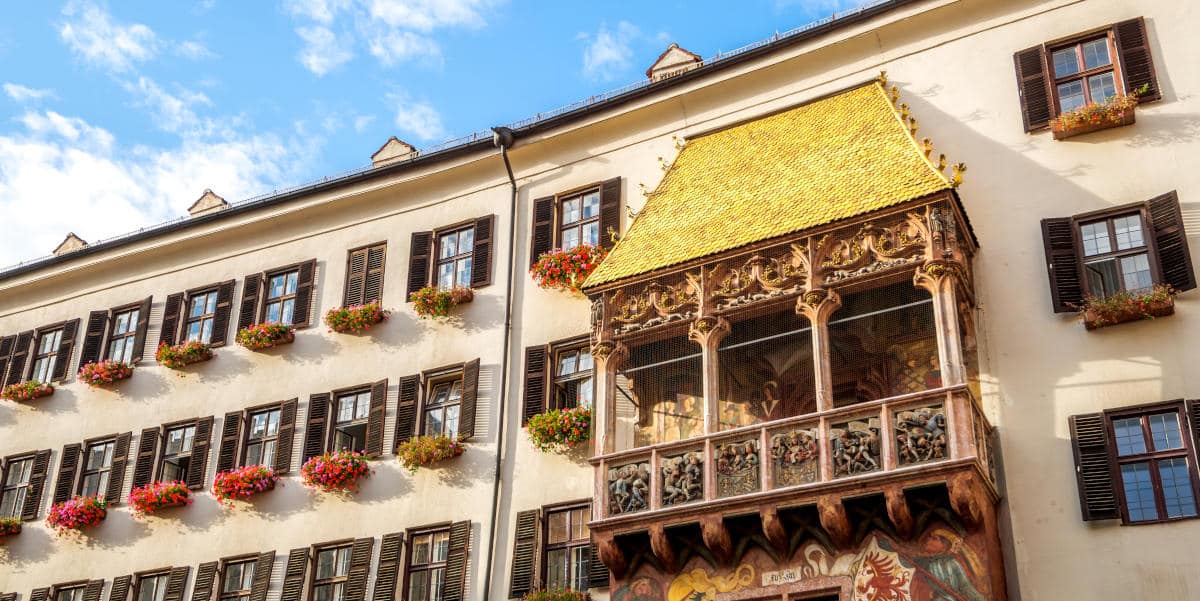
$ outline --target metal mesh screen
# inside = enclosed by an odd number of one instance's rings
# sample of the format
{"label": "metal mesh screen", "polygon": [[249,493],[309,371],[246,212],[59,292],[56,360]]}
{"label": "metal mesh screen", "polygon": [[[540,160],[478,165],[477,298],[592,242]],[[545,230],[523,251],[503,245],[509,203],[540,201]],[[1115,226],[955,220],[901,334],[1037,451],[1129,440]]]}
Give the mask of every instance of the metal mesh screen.
{"label": "metal mesh screen", "polygon": [[620,450],[694,437],[704,434],[703,411],[703,383],[701,350],[699,345],[687,339],[683,333],[668,338],[631,347],[628,358],[616,373],[616,430],[614,444]]}
{"label": "metal mesh screen", "polygon": [[735,322],[731,326],[730,334],[722,341],[718,351],[720,397],[718,423],[722,431],[816,411],[811,327],[806,319],[796,314],[793,308],[788,307],[779,311]]}

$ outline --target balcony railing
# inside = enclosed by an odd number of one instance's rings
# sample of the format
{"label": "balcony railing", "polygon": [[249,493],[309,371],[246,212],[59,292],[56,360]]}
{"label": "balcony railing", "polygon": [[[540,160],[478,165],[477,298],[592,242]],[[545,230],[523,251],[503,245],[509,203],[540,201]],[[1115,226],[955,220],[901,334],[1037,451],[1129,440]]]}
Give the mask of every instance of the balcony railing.
{"label": "balcony railing", "polygon": [[597,471],[597,490],[594,508],[596,523],[637,515],[670,513],[729,500],[750,500],[787,491],[819,493],[831,488],[925,473],[934,467],[976,462],[989,480],[993,480],[988,440],[992,428],[967,386],[960,385],[858,404],[662,444],[596,456],[591,460]]}

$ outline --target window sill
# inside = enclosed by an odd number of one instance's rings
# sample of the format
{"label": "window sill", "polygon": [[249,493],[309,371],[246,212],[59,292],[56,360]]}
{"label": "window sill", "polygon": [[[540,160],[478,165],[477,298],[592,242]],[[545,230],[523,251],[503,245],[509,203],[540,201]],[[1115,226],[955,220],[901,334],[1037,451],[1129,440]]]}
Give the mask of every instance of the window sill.
{"label": "window sill", "polygon": [[1110,118],[1091,123],[1087,123],[1066,127],[1060,127],[1052,124],[1051,129],[1055,140],[1060,141],[1098,131],[1133,125],[1136,121],[1135,107],[1129,107],[1122,110]]}
{"label": "window sill", "polygon": [[1134,321],[1147,320],[1162,317],[1166,317],[1174,314],[1174,297],[1169,297],[1164,300],[1147,302],[1144,306],[1131,306],[1118,310],[1101,312],[1091,309],[1084,310],[1081,314],[1084,325],[1088,331]]}

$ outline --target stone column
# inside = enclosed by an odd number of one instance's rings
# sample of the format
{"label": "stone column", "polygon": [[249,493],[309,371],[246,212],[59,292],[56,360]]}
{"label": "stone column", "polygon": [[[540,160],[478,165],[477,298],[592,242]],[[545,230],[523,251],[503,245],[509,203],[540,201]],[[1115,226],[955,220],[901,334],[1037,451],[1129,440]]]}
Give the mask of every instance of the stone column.
{"label": "stone column", "polygon": [[833,408],[833,385],[830,361],[828,327],[829,318],[841,305],[840,297],[835,291],[826,289],[816,289],[804,293],[797,299],[796,312],[809,320],[812,328],[812,349],[814,364],[814,374],[817,411],[824,411]]}
{"label": "stone column", "polygon": [[721,341],[730,331],[730,325],[724,318],[708,316],[696,319],[689,328],[688,338],[701,346],[702,358],[704,404],[703,411],[705,433],[710,434],[719,431],[719,402],[720,398],[718,348]]}
{"label": "stone column", "polygon": [[964,275],[962,266],[952,262],[935,261],[924,264],[914,274],[914,285],[931,293],[932,297],[942,381],[943,386],[966,384],[967,374],[962,343],[962,334],[958,315],[957,284]]}
{"label": "stone column", "polygon": [[615,448],[615,427],[616,371],[629,352],[624,344],[611,341],[601,341],[592,346],[591,351],[594,361],[595,388],[596,394],[594,410],[594,455],[601,455],[613,452]]}

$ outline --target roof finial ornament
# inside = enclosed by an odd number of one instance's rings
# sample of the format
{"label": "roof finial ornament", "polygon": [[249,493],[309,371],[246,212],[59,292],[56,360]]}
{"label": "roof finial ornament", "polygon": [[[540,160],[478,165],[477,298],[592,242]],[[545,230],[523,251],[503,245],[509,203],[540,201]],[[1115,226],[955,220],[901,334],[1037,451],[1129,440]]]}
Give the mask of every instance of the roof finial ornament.
{"label": "roof finial ornament", "polygon": [[625,207],[628,217],[631,221],[636,218],[639,212],[633,209],[631,205],[626,204]]}
{"label": "roof finial ornament", "polygon": [[923,151],[926,158],[928,159],[931,155],[933,148],[932,140],[927,137],[922,140]]}
{"label": "roof finial ornament", "polygon": [[671,164],[665,160],[661,155],[657,159],[659,163],[661,171],[666,172],[670,168]]}
{"label": "roof finial ornament", "polygon": [[967,167],[965,163],[960,162],[953,165],[953,182],[955,186],[961,185],[963,179],[962,175],[967,171]]}
{"label": "roof finial ornament", "polygon": [[877,79],[881,86],[887,87],[886,86],[888,82],[887,73],[886,70],[881,70],[879,75]]}
{"label": "roof finial ornament", "polygon": [[939,154],[938,165],[938,171],[944,171],[947,165],[946,155],[943,153]]}
{"label": "roof finial ornament", "polygon": [[902,120],[907,121],[910,116],[910,112],[909,107],[907,103],[900,104]]}
{"label": "roof finial ornament", "polygon": [[909,129],[910,135],[914,136],[915,140],[915,134],[919,127],[917,121],[914,117],[909,117],[908,121],[909,125]]}
{"label": "roof finial ornament", "polygon": [[638,185],[640,192],[643,197],[648,197],[650,193],[647,187],[644,183],[639,183]]}
{"label": "roof finial ornament", "polygon": [[898,86],[894,85],[890,89],[890,94],[891,102],[894,106],[899,99],[899,91]]}
{"label": "roof finial ornament", "polygon": [[675,135],[672,135],[673,144],[677,150],[682,150],[686,145],[686,140]]}

